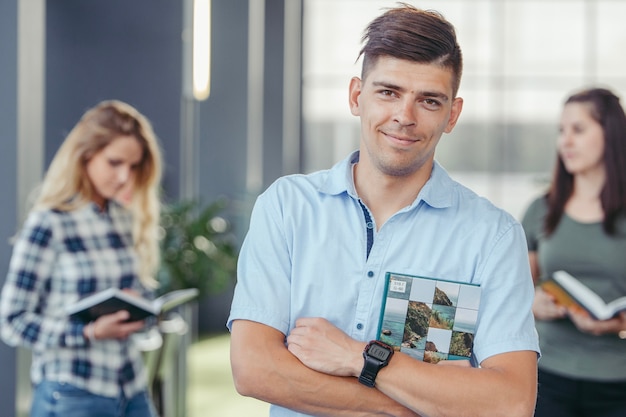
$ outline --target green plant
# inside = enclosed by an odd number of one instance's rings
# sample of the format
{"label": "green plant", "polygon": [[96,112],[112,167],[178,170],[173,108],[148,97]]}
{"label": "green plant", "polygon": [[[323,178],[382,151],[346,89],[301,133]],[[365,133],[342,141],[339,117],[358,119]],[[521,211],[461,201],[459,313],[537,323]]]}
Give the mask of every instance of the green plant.
{"label": "green plant", "polygon": [[160,242],[162,259],[158,279],[161,285],[159,289],[160,293],[182,288],[197,288],[202,296],[223,290],[235,277],[237,258],[237,251],[231,225],[220,213],[228,206],[227,199],[219,199],[205,206],[195,200],[185,200],[165,205],[161,215],[161,238]]}

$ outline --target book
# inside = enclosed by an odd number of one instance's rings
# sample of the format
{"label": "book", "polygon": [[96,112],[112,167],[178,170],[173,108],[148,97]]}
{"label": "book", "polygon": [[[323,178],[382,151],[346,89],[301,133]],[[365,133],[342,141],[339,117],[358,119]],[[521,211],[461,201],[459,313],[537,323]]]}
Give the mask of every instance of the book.
{"label": "book", "polygon": [[552,277],[540,284],[542,289],[553,296],[556,303],[571,309],[576,309],[588,312],[592,316],[598,320],[605,320],[613,317],[622,311],[626,311],[626,296],[622,296],[609,302],[605,300],[575,277],[565,271],[561,270],[553,273]]}
{"label": "book", "polygon": [[442,360],[469,360],[472,352],[481,295],[481,289],[479,285],[411,275],[388,272],[386,278],[383,303],[378,330],[379,340],[392,346],[396,349],[424,362],[436,363]]}
{"label": "book", "polygon": [[199,291],[195,288],[176,290],[167,293],[153,300],[149,300],[129,293],[117,288],[109,288],[86,297],[66,307],[66,311],[69,316],[87,322],[95,320],[100,316],[113,313],[123,309],[130,313],[130,317],[127,321],[133,321],[142,320],[152,316],[158,316],[197,297]]}

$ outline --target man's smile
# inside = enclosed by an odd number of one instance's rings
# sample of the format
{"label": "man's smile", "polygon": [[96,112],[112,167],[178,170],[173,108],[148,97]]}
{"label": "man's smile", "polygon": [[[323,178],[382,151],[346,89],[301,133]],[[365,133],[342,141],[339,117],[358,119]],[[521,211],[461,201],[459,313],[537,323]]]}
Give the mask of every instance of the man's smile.
{"label": "man's smile", "polygon": [[409,145],[420,140],[417,138],[400,134],[396,133],[390,133],[383,131],[380,132],[387,138],[394,142],[399,143],[405,145]]}

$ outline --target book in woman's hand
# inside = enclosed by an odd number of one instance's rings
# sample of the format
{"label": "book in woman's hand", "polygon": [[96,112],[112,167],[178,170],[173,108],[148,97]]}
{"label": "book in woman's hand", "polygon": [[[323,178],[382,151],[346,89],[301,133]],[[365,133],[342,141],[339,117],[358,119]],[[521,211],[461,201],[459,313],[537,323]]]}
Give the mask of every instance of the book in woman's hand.
{"label": "book in woman's hand", "polygon": [[576,278],[566,272],[561,270],[554,273],[551,278],[539,284],[543,290],[553,296],[556,303],[571,309],[586,311],[597,320],[605,320],[613,317],[622,311],[626,311],[626,296],[622,296],[609,302],[605,302],[604,299]]}
{"label": "book in woman's hand", "polygon": [[194,288],[171,291],[153,300],[134,295],[126,291],[116,288],[109,288],[86,297],[73,304],[69,305],[66,309],[67,314],[71,317],[87,322],[95,320],[102,315],[111,314],[121,310],[129,311],[130,317],[127,321],[133,321],[142,320],[152,316],[158,316],[163,313],[189,301],[197,297],[199,291]]}

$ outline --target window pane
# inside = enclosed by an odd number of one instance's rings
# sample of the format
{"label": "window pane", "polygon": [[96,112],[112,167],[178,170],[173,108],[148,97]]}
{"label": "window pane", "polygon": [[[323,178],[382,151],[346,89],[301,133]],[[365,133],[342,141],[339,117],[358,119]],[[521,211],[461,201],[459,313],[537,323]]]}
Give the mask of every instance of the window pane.
{"label": "window pane", "polygon": [[[454,24],[464,56],[464,72],[459,94],[466,101],[460,120],[452,133],[443,137],[435,156],[454,177],[516,215],[520,215],[528,201],[546,186],[554,161],[558,120],[565,97],[575,90],[594,84],[605,85],[619,93],[626,92],[626,28],[622,21],[626,13],[626,2],[618,0],[426,0],[410,2],[421,8],[437,10]],[[327,168],[359,145],[359,120],[350,114],[348,106],[348,87],[350,78],[360,74],[360,62],[355,62],[361,47],[361,37],[366,25],[387,7],[394,7],[397,3],[383,0],[304,0],[304,52],[303,93],[304,103],[303,172]]]}

